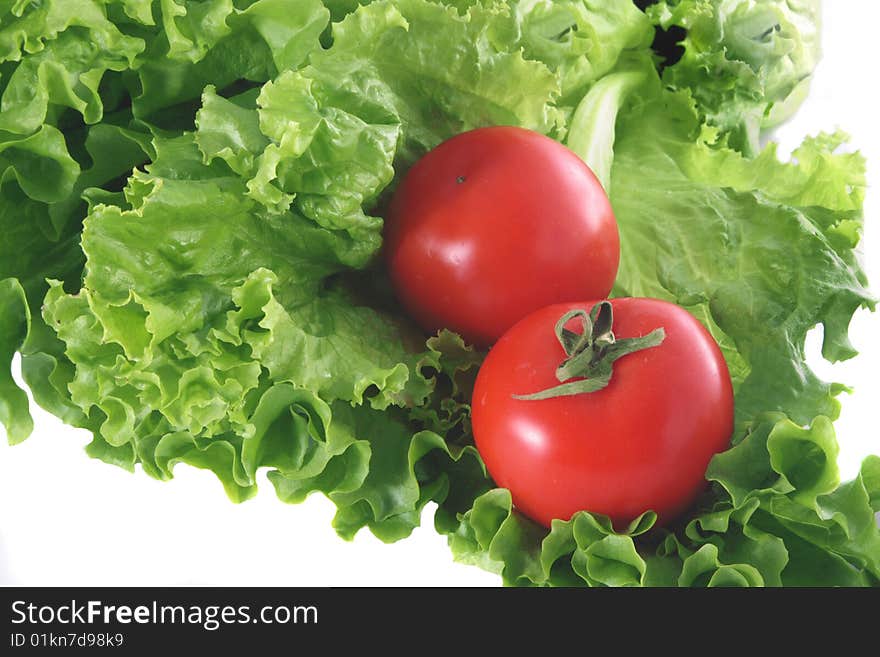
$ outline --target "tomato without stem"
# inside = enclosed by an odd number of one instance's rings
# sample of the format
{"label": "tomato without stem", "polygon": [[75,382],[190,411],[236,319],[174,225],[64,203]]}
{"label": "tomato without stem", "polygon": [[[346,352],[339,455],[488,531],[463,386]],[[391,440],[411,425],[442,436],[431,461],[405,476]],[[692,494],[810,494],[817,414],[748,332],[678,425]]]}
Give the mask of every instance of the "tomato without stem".
{"label": "tomato without stem", "polygon": [[396,293],[410,314],[430,333],[444,327],[456,331],[473,344],[487,347],[523,316],[551,303],[607,296],[614,282],[619,264],[619,239],[616,221],[604,190],[587,165],[565,146],[536,132],[514,127],[489,127],[463,133],[438,146],[413,166],[395,192],[386,222],[385,255]]}
{"label": "tomato without stem", "polygon": [[[667,522],[688,508],[706,486],[704,475],[711,456],[727,448],[733,428],[733,392],[727,366],[715,341],[698,320],[677,305],[655,299],[623,298],[611,300],[615,340],[647,335],[661,327],[665,335],[660,344],[629,353],[613,363],[613,374],[605,387],[597,391],[535,400],[516,398],[561,386],[555,371],[567,355],[554,332],[554,324],[568,311],[581,308],[589,312],[594,304],[558,304],[539,310],[520,321],[496,343],[480,369],[473,394],[472,420],[476,445],[495,483],[510,490],[516,508],[547,527],[553,518],[568,519],[579,509],[608,515],[617,526],[630,521],[646,510],[656,511],[659,523]],[[577,320],[568,321],[564,326],[574,334],[579,332]]]}

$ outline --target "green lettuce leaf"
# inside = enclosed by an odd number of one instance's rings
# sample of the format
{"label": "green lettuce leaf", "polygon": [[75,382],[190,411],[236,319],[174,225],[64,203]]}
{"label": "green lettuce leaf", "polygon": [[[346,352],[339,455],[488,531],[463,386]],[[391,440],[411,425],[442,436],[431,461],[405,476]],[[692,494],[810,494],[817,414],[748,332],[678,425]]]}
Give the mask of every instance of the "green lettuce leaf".
{"label": "green lettuce leaf", "polygon": [[[101,3],[94,0],[61,1],[46,2],[26,13],[23,21],[14,23],[7,29],[17,26],[19,30],[7,37],[12,41],[23,41],[28,53],[25,58],[10,43],[7,49],[0,45],[0,59],[21,60],[9,78],[0,101],[0,131],[26,135],[39,130],[49,117],[49,113],[65,107],[79,112],[86,123],[96,123],[102,119],[104,108],[99,87],[107,71],[121,72],[130,69],[145,46],[144,41],[127,35],[106,17]],[[26,36],[32,30],[40,35],[34,44]]]}
{"label": "green lettuce leaf", "polygon": [[750,154],[758,152],[761,129],[778,124],[791,116],[807,95],[811,75],[820,57],[820,2],[815,0],[749,2],[745,0],[718,2],[714,0],[663,0],[648,10],[653,19],[666,30],[676,25],[685,29],[684,53],[679,61],[665,70],[664,81],[677,89],[688,90],[699,104],[702,116],[728,134],[731,146]]}
{"label": "green lettuce leaf", "polygon": [[334,25],[332,47],[315,52],[302,74],[312,79],[319,91],[368,122],[382,123],[397,122],[403,124],[404,136],[398,151],[398,161],[405,166],[449,136],[468,129],[493,124],[519,125],[543,132],[551,131],[559,117],[550,102],[559,92],[559,83],[550,70],[541,63],[525,59],[515,43],[508,42],[502,51],[496,41],[488,48],[489,36],[487,23],[460,14],[454,9],[423,0],[380,1],[371,3]]}
{"label": "green lettuce leaf", "polygon": [[[823,137],[807,141],[798,152],[804,157],[796,164],[779,163],[772,148],[751,161],[733,150],[705,143],[697,112],[686,95],[661,90],[656,83],[642,89],[639,104],[621,114],[616,125],[610,195],[621,231],[621,263],[615,294],[665,298],[686,307],[709,326],[724,351],[734,379],[738,423],[748,422],[762,411],[778,410],[805,424],[819,413],[835,418],[840,410],[835,398],[843,386],[821,382],[805,364],[804,347],[807,332],[819,322],[825,326],[825,357],[840,359],[855,355],[847,337],[847,325],[856,308],[875,305],[853,251],[860,234],[865,162],[856,154],[835,154],[841,137]],[[817,179],[827,180],[830,191],[820,195],[813,191]],[[641,194],[629,191],[642,184]]]}
{"label": "green lettuce leaf", "polygon": [[[763,410],[781,410],[800,423],[810,422],[817,412],[835,418],[840,410],[836,396],[843,386],[821,382],[807,367],[803,350],[807,332],[820,322],[824,327],[823,354],[831,361],[856,355],[847,337],[848,322],[858,307],[875,307],[864,274],[853,253],[861,233],[866,165],[858,153],[838,153],[846,135],[824,135],[806,140],[789,163],[780,162],[772,145],[754,158],[708,140],[714,134],[701,123],[698,110],[687,94],[664,90],[644,65],[608,75],[589,92],[576,113],[567,142],[607,180],[621,235],[621,264],[614,292],[619,295],[665,298],[688,308],[710,328],[725,353],[737,393],[736,404],[738,423],[747,423]],[[630,191],[642,184],[639,195]]]}
{"label": "green lettuce leaf", "polygon": [[17,386],[10,373],[12,358],[21,347],[26,337],[30,316],[25,293],[17,279],[9,278],[0,280],[0,421],[6,428],[10,445],[24,440],[33,431],[33,422],[28,411],[28,399],[26,393]]}
{"label": "green lettuce leaf", "polygon": [[[129,469],[139,462],[150,475],[166,479],[179,461],[216,472],[232,500],[244,500],[253,494],[256,468],[279,466],[272,478],[283,499],[299,499],[316,489],[325,492],[341,506],[336,526],[347,537],[365,525],[387,541],[410,533],[427,501],[448,496],[450,475],[433,453],[445,454],[453,471],[482,467],[457,463],[474,448],[449,446],[435,432],[413,428],[408,409],[417,409],[415,423],[431,428],[459,426],[467,407],[434,394],[438,375],[458,387],[457,375],[478,362],[460,341],[442,336],[427,343],[406,325],[361,304],[343,274],[367,264],[378,249],[381,224],[363,211],[391,181],[402,121],[390,111],[377,123],[367,123],[370,114],[350,98],[336,104],[306,70],[282,73],[260,90],[224,97],[213,87],[204,88],[192,131],[177,132],[153,125],[145,147],[152,161],[131,174],[121,195],[86,190],[90,205],[81,240],[86,262],[82,288],[72,295],[54,282],[44,303],[43,318],[63,342],[64,383],[83,423],[96,427],[89,454]],[[341,433],[332,450],[315,450],[309,441],[302,449],[316,455],[306,468],[286,451],[287,429],[266,448],[253,446],[248,437],[270,435],[266,413],[301,418],[300,406],[309,418],[321,416]],[[464,29],[468,23],[456,14],[414,1],[411,8],[450,28]],[[269,181],[290,203],[266,203]],[[466,103],[448,109],[450,118],[470,110]],[[283,460],[274,464],[257,455],[262,451]],[[484,72],[482,79],[494,89],[501,85]],[[273,176],[260,183],[271,162]]]}
{"label": "green lettuce leaf", "polygon": [[553,1],[549,0],[522,0],[510,3],[520,32],[519,41],[526,58],[544,62],[560,79],[559,106],[572,107],[578,104],[592,84],[613,70],[624,55],[633,52],[646,53],[654,35],[650,20],[629,0],[612,0],[599,3],[576,0]]}
{"label": "green lettuce leaf", "polygon": [[320,46],[319,37],[329,24],[329,13],[320,0],[304,0],[293,4],[279,0],[250,0],[238,3],[222,0],[200,3],[165,0],[161,3],[161,22],[150,36],[146,52],[126,80],[135,116],[161,127],[179,129],[192,127],[192,119],[204,88],[209,85],[221,90],[232,90],[260,85],[272,79],[281,71],[298,67]]}

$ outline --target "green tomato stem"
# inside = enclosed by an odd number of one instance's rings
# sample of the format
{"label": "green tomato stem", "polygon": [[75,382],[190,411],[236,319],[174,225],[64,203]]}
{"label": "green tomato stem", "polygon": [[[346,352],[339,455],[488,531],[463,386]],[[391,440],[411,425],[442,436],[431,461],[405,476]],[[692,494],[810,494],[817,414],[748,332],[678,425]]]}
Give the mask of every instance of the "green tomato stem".
{"label": "green tomato stem", "polygon": [[[612,303],[603,301],[594,306],[589,313],[582,309],[568,311],[556,322],[555,333],[567,356],[557,368],[555,373],[560,385],[527,395],[512,395],[517,400],[541,400],[592,392],[605,388],[611,380],[614,362],[623,356],[660,345],[666,337],[662,326],[641,337],[616,339],[612,331],[613,319]],[[566,328],[566,324],[574,318],[580,318],[583,329],[579,334]]]}

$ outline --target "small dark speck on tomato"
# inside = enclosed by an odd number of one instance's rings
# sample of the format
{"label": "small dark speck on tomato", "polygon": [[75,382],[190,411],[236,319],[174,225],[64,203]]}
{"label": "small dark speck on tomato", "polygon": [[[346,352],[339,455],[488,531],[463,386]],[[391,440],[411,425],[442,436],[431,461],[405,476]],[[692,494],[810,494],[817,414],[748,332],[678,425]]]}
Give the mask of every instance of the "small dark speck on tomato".
{"label": "small dark speck on tomato", "polygon": [[456,179],[456,183],[458,184],[462,184],[466,181],[466,177],[464,176],[458,176]]}

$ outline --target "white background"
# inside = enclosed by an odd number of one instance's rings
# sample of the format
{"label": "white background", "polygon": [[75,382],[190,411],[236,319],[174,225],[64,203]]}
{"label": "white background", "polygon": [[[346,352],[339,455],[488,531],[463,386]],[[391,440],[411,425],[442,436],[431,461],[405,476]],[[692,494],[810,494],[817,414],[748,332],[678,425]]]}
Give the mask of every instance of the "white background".
{"label": "white background", "polygon": [[[243,505],[230,504],[212,473],[181,465],[170,482],[159,482],[138,471],[135,475],[86,457],[82,448],[90,441],[87,433],[64,426],[55,418],[36,408],[34,435],[22,445],[10,448],[0,437],[0,584],[37,585],[304,585],[496,586],[498,577],[452,561],[444,538],[433,532],[430,506],[412,538],[386,546],[364,530],[351,543],[338,539],[330,525],[335,507],[318,494],[299,506],[281,504],[263,476],[259,496]],[[817,70],[811,96],[794,120],[778,131],[782,154],[789,152],[807,134],[843,127],[869,160],[869,184],[880,185],[880,131],[877,124],[875,46],[880,7],[870,0],[837,0],[825,2],[824,59]],[[840,464],[843,478],[852,478],[865,454],[880,453],[877,428],[880,361],[880,316],[859,311],[851,327],[852,341],[862,354],[853,361],[832,366],[817,357],[822,336],[814,330],[807,345],[814,368],[823,379],[841,381],[855,387],[855,393],[843,397],[843,412],[836,425],[841,446]],[[880,291],[880,193],[870,189],[866,206],[866,230],[862,250],[875,295]]]}

